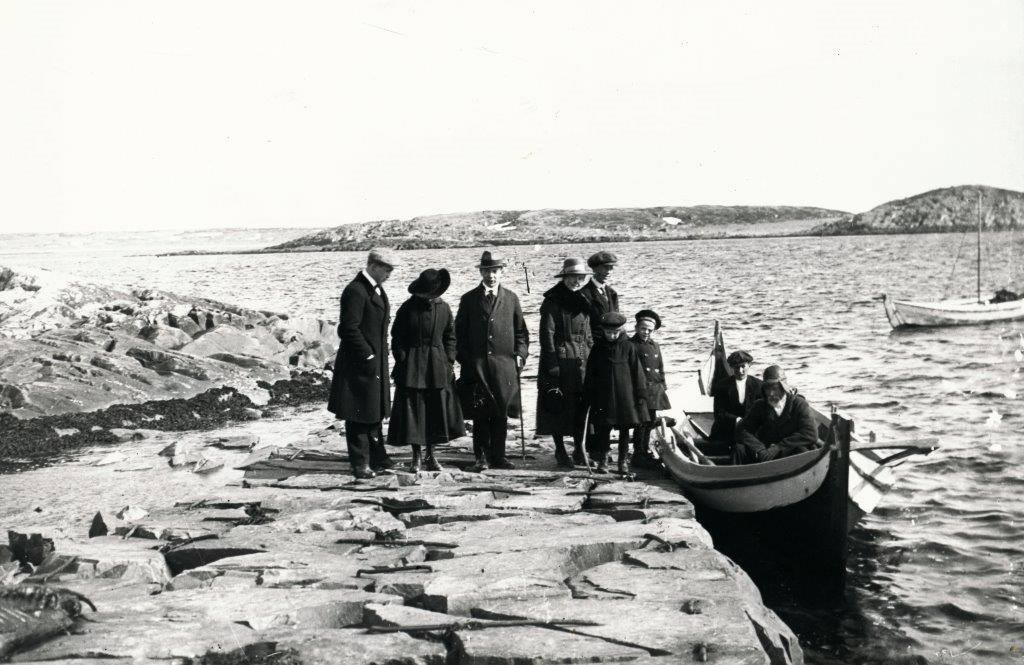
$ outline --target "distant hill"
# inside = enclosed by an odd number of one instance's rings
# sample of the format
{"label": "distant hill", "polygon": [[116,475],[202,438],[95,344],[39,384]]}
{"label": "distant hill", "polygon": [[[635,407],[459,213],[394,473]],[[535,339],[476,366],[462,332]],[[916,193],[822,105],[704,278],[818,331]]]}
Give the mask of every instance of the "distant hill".
{"label": "distant hill", "polygon": [[990,230],[1024,228],[1024,192],[974,185],[965,185],[933,190],[907,198],[884,203],[866,212],[827,222],[810,229],[812,234],[831,235],[892,234],[954,232],[978,228],[979,202],[983,228]]}
{"label": "distant hill", "polygon": [[706,206],[682,206],[565,210],[553,209],[531,210],[500,210],[421,216],[406,220],[385,220],[341,225],[266,248],[264,252],[300,251],[364,250],[378,244],[400,249],[467,247],[497,245],[630,241],[665,239],[710,238],[801,234],[825,223],[849,217],[849,213],[813,207],[771,206]]}

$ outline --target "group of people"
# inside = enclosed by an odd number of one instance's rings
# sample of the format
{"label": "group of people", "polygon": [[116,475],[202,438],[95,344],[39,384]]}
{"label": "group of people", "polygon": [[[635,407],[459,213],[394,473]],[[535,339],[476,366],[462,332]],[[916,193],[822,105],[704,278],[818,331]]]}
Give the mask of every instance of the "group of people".
{"label": "group of people", "polygon": [[[343,290],[338,328],[339,342],[328,407],[345,425],[345,435],[354,476],[367,479],[396,466],[387,453],[381,422],[390,417],[386,444],[412,446],[411,471],[442,469],[434,454],[434,446],[465,435],[465,416],[471,420],[475,470],[515,468],[505,452],[509,418],[521,415],[520,375],[529,354],[530,337],[517,295],[501,283],[507,261],[495,251],[483,251],[478,267],[481,283],[461,296],[456,316],[442,297],[452,282],[447,269],[426,269],[408,286],[409,298],[399,307],[391,325],[390,302],[383,287],[399,260],[389,250],[372,250],[365,266]],[[669,409],[662,354],[652,334],[662,326],[660,315],[648,308],[635,312],[633,334],[626,333],[627,321],[610,278],[619,260],[612,252],[601,251],[587,258],[566,258],[541,306],[536,433],[553,437],[556,463],[563,469],[585,464],[597,473],[608,473],[612,430],[618,431],[618,471],[628,473],[632,464],[653,465],[648,443],[658,410]],[[815,444],[815,431],[808,404],[787,388],[780,368],[768,367],[762,382],[745,374],[752,358],[744,351],[730,355],[733,383],[716,391],[714,436],[733,443],[737,462],[765,461]],[[392,401],[391,378],[396,386]]]}

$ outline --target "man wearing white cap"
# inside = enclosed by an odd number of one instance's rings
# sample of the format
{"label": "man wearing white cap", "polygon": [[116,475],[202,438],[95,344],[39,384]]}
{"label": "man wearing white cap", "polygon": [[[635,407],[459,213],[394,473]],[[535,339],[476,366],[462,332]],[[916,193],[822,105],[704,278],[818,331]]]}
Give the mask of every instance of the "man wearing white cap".
{"label": "man wearing white cap", "polygon": [[337,418],[345,421],[345,432],[351,466],[356,478],[372,478],[378,472],[395,466],[387,455],[382,436],[382,420],[389,416],[391,402],[387,338],[390,320],[389,301],[383,285],[399,261],[391,250],[376,249],[369,252],[366,265],[344,289],[341,298],[338,332],[340,341],[335,363],[328,408]]}

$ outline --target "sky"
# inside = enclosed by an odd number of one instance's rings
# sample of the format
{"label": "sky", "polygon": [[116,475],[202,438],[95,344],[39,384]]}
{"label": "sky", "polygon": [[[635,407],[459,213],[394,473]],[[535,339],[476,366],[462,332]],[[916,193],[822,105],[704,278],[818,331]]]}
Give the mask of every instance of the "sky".
{"label": "sky", "polygon": [[1024,4],[1018,0],[850,0],[613,2],[609,1],[317,2],[98,0],[3,0],[0,14],[0,232],[249,227],[324,227],[353,222],[472,210],[716,204],[810,205],[860,212],[892,199],[951,185],[975,183],[1024,191]]}

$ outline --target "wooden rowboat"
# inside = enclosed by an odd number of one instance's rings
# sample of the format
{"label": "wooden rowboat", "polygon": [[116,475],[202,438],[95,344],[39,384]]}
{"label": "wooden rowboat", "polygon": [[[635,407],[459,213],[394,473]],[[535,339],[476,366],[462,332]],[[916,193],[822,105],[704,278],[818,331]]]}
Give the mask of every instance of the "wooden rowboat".
{"label": "wooden rowboat", "polygon": [[716,323],[715,348],[698,374],[699,394],[683,389],[670,392],[671,404],[685,407],[672,413],[676,426],[669,427],[663,420],[653,433],[652,445],[661,462],[697,508],[699,518],[719,541],[715,530],[725,528],[744,541],[759,541],[759,534],[772,533],[785,541],[798,534],[806,537],[799,546],[802,554],[808,554],[816,569],[841,586],[845,575],[848,532],[862,516],[873,511],[896,480],[893,468],[911,456],[929,453],[937,448],[937,439],[870,444],[861,441],[853,434],[854,422],[833,409],[829,416],[811,407],[818,426],[818,447],[809,451],[768,461],[741,465],[732,464],[729,443],[712,441],[709,435],[714,418],[711,397],[707,394],[716,374],[720,376],[725,356],[724,344]]}
{"label": "wooden rowboat", "polygon": [[1019,300],[997,303],[981,302],[975,298],[926,302],[896,300],[883,293],[882,299],[886,315],[892,327],[974,325],[994,322],[1024,319],[1024,300]]}

